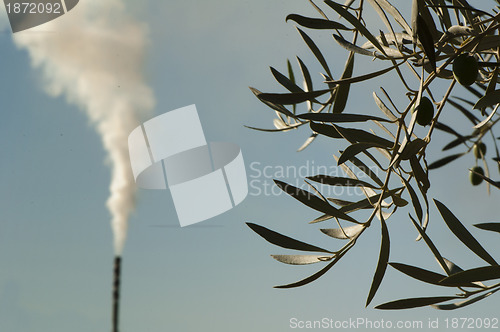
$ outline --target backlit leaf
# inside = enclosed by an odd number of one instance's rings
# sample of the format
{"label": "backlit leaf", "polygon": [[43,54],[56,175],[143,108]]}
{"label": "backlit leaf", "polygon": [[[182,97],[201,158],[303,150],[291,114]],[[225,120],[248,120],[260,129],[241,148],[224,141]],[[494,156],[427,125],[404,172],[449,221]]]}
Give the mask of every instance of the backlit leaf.
{"label": "backlit leaf", "polygon": [[365,227],[364,225],[355,225],[353,226],[345,227],[341,229],[340,228],[320,229],[323,233],[331,237],[338,239],[349,239],[354,237],[358,235]]}
{"label": "backlit leaf", "polygon": [[379,257],[376,270],[373,279],[372,283],[366,303],[366,307],[370,304],[378,289],[380,285],[385,274],[388,262],[390,250],[390,244],[389,233],[384,219],[381,217],[381,245]]}
{"label": "backlit leaf", "polygon": [[492,265],[498,265],[493,258],[469,232],[450,210],[442,203],[435,199],[433,199],[440,213],[450,230],[454,233],[456,237],[472,251],[481,258]]}
{"label": "backlit leaf", "polygon": [[419,14],[417,17],[417,32],[418,38],[422,45],[425,54],[428,60],[429,60],[434,71],[436,70],[436,59],[434,45],[433,37],[431,32],[428,27],[428,26],[423,17]]}
{"label": "backlit leaf", "polygon": [[260,93],[257,97],[261,100],[276,104],[285,105],[292,105],[301,103],[307,101],[314,101],[314,99],[331,91],[329,88],[324,90],[313,91],[307,92],[303,92],[281,93]]}
{"label": "backlit leaf", "polygon": [[266,240],[271,243],[284,248],[303,251],[318,252],[328,253],[331,254],[332,252],[322,248],[299,241],[271,230],[259,225],[252,223],[247,222],[246,224],[254,231]]}
{"label": "backlit leaf", "polygon": [[324,261],[330,257],[326,257],[323,255],[271,255],[271,257],[282,263],[293,265],[305,265],[312,264]]}
{"label": "backlit leaf", "polygon": [[286,17],[286,21],[291,20],[304,27],[314,29],[324,29],[347,30],[353,30],[348,28],[344,25],[340,23],[333,21],[321,19],[306,17],[299,15],[295,14],[291,14]]}
{"label": "backlit leaf", "polygon": [[421,237],[427,245],[440,265],[449,276],[450,273],[450,269],[434,244],[431,240],[426,233],[410,215],[410,219],[419,233]]}
{"label": "backlit leaf", "polygon": [[[350,84],[341,84],[337,89],[335,96],[331,113],[335,114],[339,114],[343,112],[347,103],[348,98],[350,89]],[[355,59],[353,52],[349,56],[342,75],[340,79],[347,79],[352,77],[353,70],[354,66],[354,57]]]}
{"label": "backlit leaf", "polygon": [[323,275],[334,266],[335,263],[339,260],[341,256],[339,256],[336,258],[327,265],[322,269],[314,274],[302,280],[289,284],[277,286],[273,287],[282,289],[299,287],[307,284],[313,281],[314,281]]}
{"label": "backlit leaf", "polygon": [[262,92],[254,88],[250,87],[250,89],[258,99],[272,109],[290,117],[295,118],[295,115],[283,106],[278,103],[271,102],[264,100],[260,98],[260,95],[262,95]]}
{"label": "backlit leaf", "polygon": [[500,223],[482,223],[480,224],[475,224],[474,226],[483,230],[486,230],[500,233]]}
{"label": "backlit leaf", "polygon": [[297,28],[297,29],[299,33],[303,39],[315,56],[316,58],[331,79],[333,77],[326,61],[324,57],[319,49],[310,37],[304,32],[301,29]]}
{"label": "backlit leaf", "polygon": [[438,160],[428,165],[428,169],[435,169],[443,166],[455,160],[464,155],[466,154],[464,153],[459,153],[457,154],[451,155]]}
{"label": "backlit leaf", "polygon": [[341,155],[338,161],[338,165],[342,164],[358,154],[370,148],[379,147],[384,147],[376,143],[366,143],[362,142],[364,143],[354,143],[347,147]]}
{"label": "backlit leaf", "polygon": [[456,296],[446,296],[444,297],[431,297],[411,298],[398,300],[382,304],[375,307],[377,309],[388,310],[392,310],[407,309],[421,307],[443,302],[459,298]]}
{"label": "backlit leaf", "polygon": [[387,122],[392,122],[386,119],[374,116],[367,115],[361,114],[350,114],[342,113],[338,114],[328,113],[305,113],[298,115],[298,118],[308,120],[323,122],[341,123],[344,122],[365,122],[370,120],[374,121]]}
{"label": "backlit leaf", "polygon": [[358,223],[356,220],[342,212],[323,200],[309,192],[295,187],[278,180],[273,180],[279,188],[285,192],[305,205],[318,211],[322,212],[331,216],[339,218],[353,222]]}
{"label": "backlit leaf", "polygon": [[476,268],[465,270],[447,277],[441,280],[442,283],[448,285],[456,285],[460,286],[466,283],[481,281],[485,281],[489,280],[500,279],[500,266],[496,265],[492,266],[488,266]]}
{"label": "backlit leaf", "polygon": [[307,179],[323,184],[335,186],[350,186],[348,187],[356,186],[367,187],[371,188],[376,189],[377,187],[371,184],[361,180],[342,177],[336,177],[325,175],[316,175],[314,176],[307,177]]}

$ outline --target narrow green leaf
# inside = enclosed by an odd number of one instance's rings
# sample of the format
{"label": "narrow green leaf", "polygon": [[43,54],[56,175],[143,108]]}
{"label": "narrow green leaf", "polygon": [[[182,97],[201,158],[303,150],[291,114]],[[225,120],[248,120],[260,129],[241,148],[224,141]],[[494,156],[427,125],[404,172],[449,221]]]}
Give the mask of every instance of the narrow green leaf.
{"label": "narrow green leaf", "polygon": [[[389,263],[392,267],[405,274],[417,280],[427,283],[435,285],[450,287],[456,287],[454,283],[443,282],[443,279],[447,278],[446,276],[435,272],[430,271],[417,267],[409,265],[398,263]],[[480,287],[480,286],[467,282],[460,284],[461,286],[474,287]]]}
{"label": "narrow green leaf", "polygon": [[463,135],[462,135],[457,132],[452,128],[445,124],[438,121],[436,121],[435,124],[435,128],[445,132],[449,133],[458,137],[463,137]]}
{"label": "narrow green leaf", "polygon": [[328,80],[324,81],[330,85],[338,85],[356,83],[371,79],[379,76],[383,75],[399,66],[404,63],[406,63],[406,61],[401,61],[401,62],[387,68],[377,71],[362,75],[349,78],[334,80]]}
{"label": "narrow green leaf", "polygon": [[500,223],[483,223],[479,224],[475,224],[474,226],[480,229],[485,230],[496,232],[500,233]]}
{"label": "narrow green leaf", "polygon": [[425,54],[428,60],[429,60],[434,71],[436,71],[436,57],[435,53],[433,37],[431,32],[428,27],[428,26],[423,17],[419,14],[417,17],[417,32],[418,38],[423,48]]}
{"label": "narrow green leaf", "polygon": [[380,285],[385,274],[388,262],[390,250],[390,244],[389,233],[384,218],[380,218],[381,220],[381,245],[379,258],[377,266],[369,293],[366,303],[366,307],[370,304],[378,289]]}
{"label": "narrow green leaf", "polygon": [[354,15],[347,11],[343,6],[336,3],[330,0],[325,0],[325,3],[328,5],[351,24],[366,38],[383,54],[386,55],[382,47],[378,41],[368,30],[362,23],[361,21],[357,19]]}
{"label": "narrow green leaf", "polygon": [[353,226],[345,227],[341,229],[340,228],[320,229],[320,231],[329,236],[338,239],[350,239],[358,235],[365,227],[364,225],[355,225]]}
{"label": "narrow green leaf", "polygon": [[393,122],[386,119],[374,116],[367,115],[361,114],[350,114],[342,113],[338,114],[328,113],[305,113],[297,116],[298,118],[308,120],[323,122],[341,123],[344,122],[364,122],[372,120],[372,121],[389,122]]}
{"label": "narrow green leaf", "polygon": [[259,100],[272,109],[290,117],[295,118],[295,115],[287,109],[282,105],[267,101],[260,98],[262,94],[262,92],[252,87],[249,87],[252,92]]}
{"label": "narrow green leaf", "polygon": [[297,60],[302,73],[307,91],[313,91],[313,85],[309,70],[308,69],[307,67],[299,57],[297,55]]}
{"label": "narrow green leaf", "polygon": [[324,90],[313,91],[307,92],[280,93],[260,93],[257,97],[261,100],[276,104],[285,105],[292,105],[301,103],[307,101],[314,101],[314,99],[331,91],[329,88]]}
{"label": "narrow green leaf", "polygon": [[464,107],[456,102],[449,98],[446,102],[453,106],[458,110],[465,116],[475,125],[479,122],[478,118],[475,116],[469,111]]}
{"label": "narrow green leaf", "polygon": [[464,244],[472,251],[481,258],[492,265],[498,265],[494,259],[480,244],[447,207],[442,203],[435,199],[433,199],[440,213],[448,227],[463,244]]}
{"label": "narrow green leaf", "polygon": [[366,143],[362,142],[364,143],[354,143],[347,147],[341,155],[338,161],[338,165],[340,165],[351,159],[351,158],[364,151],[365,151],[370,148],[378,147],[382,148],[385,147],[377,143]]}
{"label": "narrow green leaf", "polygon": [[[350,88],[350,84],[343,84],[338,87],[336,92],[332,110],[331,109],[331,113],[335,114],[339,114],[343,112],[346,106],[349,94]],[[353,70],[354,66],[354,55],[352,52],[349,56],[342,75],[340,79],[347,79],[352,77]]]}
{"label": "narrow green leaf", "polygon": [[335,34],[333,34],[333,37],[336,42],[342,47],[350,52],[356,53],[361,55],[370,56],[372,57],[375,56],[374,52],[370,51],[369,51],[354,44]]}
{"label": "narrow green leaf", "polygon": [[272,74],[278,82],[288,90],[293,93],[299,93],[304,92],[304,90],[298,86],[290,79],[272,67],[270,67]]}
{"label": "narrow green leaf", "polygon": [[[364,199],[345,206],[341,207],[340,211],[347,213],[353,212],[358,210],[367,208],[371,208],[377,203],[380,198],[380,194],[376,194]],[[387,193],[387,191],[382,194],[382,200],[387,198],[393,195],[404,187],[400,187],[389,191]]]}
{"label": "narrow green leaf", "polygon": [[254,231],[266,240],[271,243],[278,246],[288,249],[298,250],[302,251],[319,252],[327,253],[331,254],[332,252],[322,248],[299,241],[271,230],[259,225],[252,223],[247,222],[246,224]]}
{"label": "narrow green leaf", "polygon": [[318,134],[317,133],[313,133],[310,137],[307,138],[305,142],[301,145],[297,151],[297,152],[301,152],[302,151],[310,145],[316,138]]}
{"label": "narrow green leaf", "polygon": [[377,105],[382,112],[388,117],[391,122],[397,121],[398,118],[394,115],[394,114],[382,101],[377,95],[374,91],[373,93],[373,97]]}
{"label": "narrow green leaf", "polygon": [[373,189],[377,189],[377,187],[371,184],[361,180],[342,177],[336,177],[325,175],[316,175],[314,176],[307,177],[307,179],[323,184],[334,186],[346,186],[351,187],[355,186],[368,187]]}
{"label": "narrow green leaf", "polygon": [[273,287],[275,288],[284,289],[289,288],[293,288],[302,286],[316,280],[323,275],[334,266],[336,262],[340,259],[341,256],[338,256],[337,258],[332,261],[322,269],[314,274],[302,280],[289,284],[277,286]]}
{"label": "narrow green leaf", "polygon": [[412,217],[413,216],[409,215],[410,219],[419,233],[421,237],[427,245],[440,265],[443,269],[449,276],[450,273],[450,269],[434,244],[425,232]]}
{"label": "narrow green leaf", "polygon": [[465,307],[466,306],[470,305],[484,299],[497,292],[500,288],[497,288],[489,292],[473,298],[458,302],[450,304],[438,305],[432,305],[433,308],[441,310],[453,310]]}
{"label": "narrow green leaf", "polygon": [[377,144],[384,147],[391,148],[394,144],[394,142],[388,140],[366,131],[359,129],[349,128],[345,128],[338,126],[334,124],[333,127],[347,140],[352,143],[358,142],[361,143],[372,143]]}
{"label": "narrow green leaf", "polygon": [[420,222],[422,222],[423,214],[422,206],[421,205],[417,195],[415,191],[411,185],[404,177],[401,178],[409,194],[412,201],[412,204],[414,208],[416,214]]}
{"label": "narrow green leaf", "polygon": [[444,278],[440,282],[447,285],[453,285],[460,286],[466,283],[481,281],[485,281],[489,280],[500,279],[500,266],[496,265],[492,266],[488,266],[470,269],[452,275]]}
{"label": "narrow green leaf", "polygon": [[329,197],[328,200],[329,201],[341,207],[343,207],[352,204],[353,202],[336,198]]}
{"label": "narrow green leaf", "polygon": [[290,125],[286,127],[282,128],[269,129],[253,127],[251,126],[244,125],[244,127],[249,129],[266,132],[277,132],[288,131],[292,129],[297,129],[295,128],[299,127],[305,123],[295,123],[297,124]]}
{"label": "narrow green leaf", "polygon": [[343,138],[337,130],[333,127],[329,125],[314,122],[310,122],[310,128],[316,133],[332,138],[338,139],[342,139]]}
{"label": "narrow green leaf", "polygon": [[428,166],[428,169],[435,169],[443,166],[455,160],[464,155],[466,154],[464,153],[460,153],[452,155],[451,155],[438,160],[432,163]]}
{"label": "narrow green leaf", "polygon": [[304,41],[312,52],[316,58],[328,75],[331,79],[333,77],[326,61],[324,57],[319,49],[310,37],[304,32],[301,29],[297,28],[298,31]]}
{"label": "narrow green leaf", "polygon": [[292,66],[288,58],[287,61],[287,68],[289,76],[288,76],[290,80],[293,84],[296,84],[295,78]]}
{"label": "narrow green leaf", "polygon": [[475,136],[469,135],[465,136],[458,137],[450,142],[446,145],[443,147],[442,151],[446,151],[455,147],[459,145],[464,143],[474,137]]}
{"label": "narrow green leaf", "polygon": [[382,304],[375,307],[376,309],[387,310],[391,310],[408,309],[426,306],[447,301],[459,298],[456,296],[446,296],[444,297],[431,297],[411,298],[398,300]]}
{"label": "narrow green leaf", "polygon": [[282,190],[305,205],[311,208],[329,215],[342,219],[356,223],[358,223],[356,220],[342,212],[316,196],[307,191],[300,189],[290,185],[278,180],[274,180],[275,184]]}
{"label": "narrow green leaf", "polygon": [[[406,33],[385,33],[387,34],[383,34],[383,38],[387,41],[388,44],[399,46],[406,44],[410,44],[412,43],[411,36]],[[369,41],[368,41],[362,45],[361,48],[366,49],[370,49],[374,48],[371,42]],[[376,36],[377,40],[382,44],[383,44],[381,36]]]}
{"label": "narrow green leaf", "polygon": [[345,30],[353,30],[348,28],[344,25],[340,23],[333,21],[321,19],[306,17],[296,14],[290,14],[286,17],[286,21],[290,20],[294,21],[301,26],[308,28],[315,29],[324,29]]}
{"label": "narrow green leaf", "polygon": [[411,277],[420,281],[425,282],[430,284],[439,285],[440,281],[447,277],[441,274],[430,271],[417,267],[409,265],[398,263],[389,263],[389,265],[401,272]]}
{"label": "narrow green leaf", "polygon": [[423,192],[424,190],[425,194],[430,186],[430,183],[428,177],[428,176],[422,167],[416,156],[412,156],[409,160],[410,160],[410,164],[415,178],[422,186]]}
{"label": "narrow green leaf", "polygon": [[282,263],[293,265],[305,265],[317,263],[324,261],[330,258],[331,257],[326,257],[323,255],[271,255],[271,257],[278,261]]}

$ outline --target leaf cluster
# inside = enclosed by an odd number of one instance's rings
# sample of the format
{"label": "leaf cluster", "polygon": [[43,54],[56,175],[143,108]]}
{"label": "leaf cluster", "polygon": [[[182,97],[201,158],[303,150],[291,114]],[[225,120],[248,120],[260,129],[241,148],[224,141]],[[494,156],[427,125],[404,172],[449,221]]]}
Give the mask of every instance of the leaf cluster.
{"label": "leaf cluster", "polygon": [[[457,287],[460,294],[395,300],[375,307],[379,309],[403,309],[428,306],[444,310],[457,309],[479,301],[500,290],[500,282],[487,286],[481,282],[500,279],[500,270],[496,261],[443,203],[434,199],[436,207],[451,232],[472,252],[489,265],[465,271],[441,255],[427,233],[430,216],[429,171],[446,165],[470,153],[487,171],[479,175],[489,187],[500,188],[499,182],[492,179],[484,142],[490,141],[494,155],[491,159],[500,171],[500,155],[494,128],[499,121],[500,90],[496,89],[500,63],[500,15],[497,7],[487,11],[473,7],[465,0],[412,0],[412,14],[408,22],[397,8],[387,0],[352,0],[342,4],[329,0],[324,1],[325,11],[310,0],[319,17],[307,17],[297,14],[289,14],[285,20],[294,23],[301,38],[321,68],[321,88],[315,87],[309,67],[297,56],[302,84],[297,82],[298,76],[287,59],[287,76],[271,66],[272,77],[287,91],[266,93],[250,88],[257,98],[275,112],[274,129],[249,128],[272,132],[284,132],[303,127],[310,130],[310,136],[297,150],[308,148],[319,136],[347,143],[347,147],[334,156],[338,165],[348,176],[342,177],[320,174],[308,178],[309,191],[275,180],[277,186],[296,200],[319,213],[311,223],[333,222],[333,227],[319,229],[323,234],[344,242],[340,249],[328,250],[294,239],[253,223],[247,225],[267,241],[280,247],[310,253],[271,256],[280,262],[293,265],[326,264],[319,271],[302,280],[277,287],[288,288],[303,286],[321,277],[353,248],[366,230],[375,224],[381,229],[379,256],[366,303],[370,304],[380,287],[389,266],[419,281],[448,288]],[[417,238],[429,248],[444,274],[401,263],[390,262],[391,241],[388,222],[395,211],[411,204],[409,220],[419,234]],[[398,107],[384,87],[372,94],[375,108],[380,116],[346,112],[352,85],[379,78],[390,73],[398,77],[408,99],[406,104]],[[333,42],[347,51],[347,58],[340,77],[335,80],[332,65],[305,29],[331,34]],[[471,54],[479,66],[474,85],[462,87],[472,95],[471,100],[453,94],[457,85],[457,69],[452,69],[453,62],[460,54]],[[437,131],[453,136],[442,151],[462,147],[462,151],[428,163],[426,153]],[[430,98],[436,111],[424,135],[417,135],[417,112],[410,112],[418,106],[423,98]],[[318,186],[359,187],[363,196],[353,200],[323,196]],[[471,123],[471,134],[462,134],[440,119],[443,112],[459,112]],[[367,26],[363,17],[368,6],[375,10],[387,30],[375,33]],[[359,58],[382,63],[383,69],[355,75],[355,61]],[[499,232],[500,223],[486,223],[475,225],[480,229]],[[442,98],[434,91],[444,84],[449,85]],[[362,218],[355,211],[370,211],[367,218]],[[361,170],[368,180],[357,177],[354,170]]]}

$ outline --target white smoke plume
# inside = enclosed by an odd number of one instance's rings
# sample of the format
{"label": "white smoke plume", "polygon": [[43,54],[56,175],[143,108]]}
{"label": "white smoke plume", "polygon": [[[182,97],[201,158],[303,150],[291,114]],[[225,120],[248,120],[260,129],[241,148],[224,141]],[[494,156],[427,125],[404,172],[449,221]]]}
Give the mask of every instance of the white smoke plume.
{"label": "white smoke plume", "polygon": [[38,68],[42,71],[44,88],[52,96],[64,95],[70,103],[76,104],[85,112],[101,137],[104,148],[108,154],[111,172],[110,195],[106,203],[112,218],[111,224],[114,236],[115,255],[121,255],[126,237],[129,214],[134,209],[135,185],[131,172],[127,144],[129,133],[145,119],[151,117],[151,111],[154,105],[153,93],[143,80],[142,67],[145,47],[147,43],[147,29],[127,15],[123,3],[119,0],[86,0],[80,2],[73,10],[58,18],[41,26],[22,32],[16,33],[13,38],[17,46],[25,49],[29,52],[33,67]]}

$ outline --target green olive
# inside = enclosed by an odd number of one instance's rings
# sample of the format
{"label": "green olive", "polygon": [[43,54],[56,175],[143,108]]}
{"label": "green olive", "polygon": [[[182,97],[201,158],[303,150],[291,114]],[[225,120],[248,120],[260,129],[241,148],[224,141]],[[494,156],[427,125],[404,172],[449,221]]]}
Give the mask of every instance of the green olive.
{"label": "green olive", "polygon": [[[484,175],[484,171],[483,171],[482,167],[477,166],[473,168],[469,175],[470,181],[472,185],[476,186],[483,182],[483,178],[477,174],[476,173],[480,173],[478,174]],[[473,172],[477,172],[475,173]]]}
{"label": "green olive", "polygon": [[473,150],[475,157],[479,159],[484,157],[484,156],[486,152],[486,145],[482,142],[478,142],[480,143],[475,144]]}
{"label": "green olive", "polygon": [[477,60],[473,56],[468,53],[463,53],[456,57],[453,63],[453,73],[455,78],[461,85],[465,86],[469,86],[475,82],[477,78],[479,69]]}
{"label": "green olive", "polygon": [[434,106],[430,99],[426,97],[422,97],[420,103],[417,107],[413,108],[412,109],[412,113],[416,111],[417,111],[417,115],[416,119],[418,124],[422,126],[426,126],[430,124],[434,116]]}

